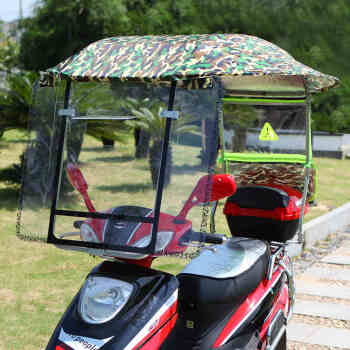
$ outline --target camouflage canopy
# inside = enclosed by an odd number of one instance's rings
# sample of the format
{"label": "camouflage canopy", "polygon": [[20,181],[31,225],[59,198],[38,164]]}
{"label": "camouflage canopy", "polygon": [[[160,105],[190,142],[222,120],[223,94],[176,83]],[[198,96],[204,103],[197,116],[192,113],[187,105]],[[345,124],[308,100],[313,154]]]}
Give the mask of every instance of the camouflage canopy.
{"label": "camouflage canopy", "polygon": [[114,37],[101,40],[91,44],[81,51],[46,72],[46,78],[70,78],[77,81],[107,81],[115,79],[125,81],[139,81],[156,83],[167,82],[174,80],[181,81],[182,85],[190,88],[207,87],[211,85],[212,78],[216,76],[224,77],[225,79],[246,76],[266,75],[277,78],[290,77],[301,77],[311,92],[316,92],[335,86],[339,80],[335,77],[321,73],[297,61],[284,50],[269,42],[253,36],[234,34],[211,34],[203,35],[152,36],[134,36]]}

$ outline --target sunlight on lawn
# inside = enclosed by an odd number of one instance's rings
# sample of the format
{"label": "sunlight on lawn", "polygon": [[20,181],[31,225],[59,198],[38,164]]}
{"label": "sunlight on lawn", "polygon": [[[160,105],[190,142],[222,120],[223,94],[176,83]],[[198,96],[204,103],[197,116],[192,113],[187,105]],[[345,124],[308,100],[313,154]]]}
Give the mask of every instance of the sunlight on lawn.
{"label": "sunlight on lawn", "polygon": [[[51,245],[25,242],[15,238],[16,214],[18,186],[0,182],[0,211],[1,215],[0,234],[0,304],[1,308],[0,323],[7,326],[0,329],[0,349],[28,350],[45,348],[48,340],[62,314],[74,295],[79,289],[85,277],[92,267],[102,260],[85,254],[60,250]],[[117,145],[113,151],[107,151],[102,148],[102,144],[94,139],[86,137],[80,160],[81,168],[90,187],[90,195],[98,210],[102,210],[122,204],[145,205],[152,206],[152,184],[147,160],[132,160],[133,145]],[[307,220],[326,213],[350,200],[350,160],[339,160],[316,157],[315,162],[319,169],[319,193],[316,207],[311,207]],[[174,151],[174,162],[177,171],[172,178],[172,182],[165,194],[166,201],[163,210],[177,213],[192,190],[196,181],[206,172],[197,171],[195,176],[185,166],[186,158],[194,160],[193,166],[199,163],[199,148],[178,146]],[[6,133],[4,138],[0,143],[0,170],[18,162],[26,140],[21,132],[14,131]],[[48,212],[40,212],[32,209],[26,211],[28,225],[26,229],[46,233],[47,229]],[[180,272],[188,260],[171,257],[165,257],[155,261],[154,268],[174,273]],[[85,205],[78,193],[72,192],[66,202],[61,202],[62,206],[79,210],[85,210]],[[220,202],[216,216],[216,224],[218,233],[228,233],[226,220],[223,214],[223,201]],[[202,207],[192,209],[191,218],[196,229],[200,228]],[[61,225],[72,231],[72,219]],[[107,175],[107,168],[114,167],[113,175]]]}

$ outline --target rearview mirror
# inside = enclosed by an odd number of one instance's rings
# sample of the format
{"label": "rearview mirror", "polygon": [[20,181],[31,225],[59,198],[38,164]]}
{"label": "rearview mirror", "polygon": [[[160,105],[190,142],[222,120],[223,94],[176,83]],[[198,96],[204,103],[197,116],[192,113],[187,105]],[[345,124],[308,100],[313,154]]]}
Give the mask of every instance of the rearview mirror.
{"label": "rearview mirror", "polygon": [[82,194],[87,192],[88,186],[88,185],[82,173],[77,165],[72,163],[68,163],[66,168],[66,172],[69,180],[72,185],[78,192]]}
{"label": "rearview mirror", "polygon": [[72,163],[68,163],[66,167],[66,172],[69,180],[72,185],[82,196],[84,200],[86,206],[90,212],[96,212],[91,200],[88,195],[87,191],[88,187],[88,185],[82,173],[77,165]]}
{"label": "rearview mirror", "polygon": [[219,200],[232,195],[236,192],[236,184],[234,179],[233,176],[226,174],[217,174],[212,176],[212,181],[210,197],[209,202],[210,200],[210,202]]}
{"label": "rearview mirror", "polygon": [[208,175],[201,177],[193,191],[188,199],[185,204],[183,208],[177,217],[177,219],[182,220],[186,218],[187,214],[191,208],[199,204],[217,201],[223,198],[233,195],[236,191],[236,184],[234,179],[231,175],[225,174],[217,174],[213,175]]}

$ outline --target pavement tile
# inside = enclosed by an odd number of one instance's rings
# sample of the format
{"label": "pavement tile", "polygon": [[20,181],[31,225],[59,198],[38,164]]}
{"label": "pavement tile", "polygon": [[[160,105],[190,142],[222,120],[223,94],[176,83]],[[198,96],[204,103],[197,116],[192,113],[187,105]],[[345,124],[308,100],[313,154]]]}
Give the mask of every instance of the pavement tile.
{"label": "pavement tile", "polygon": [[342,286],[337,286],[336,282],[332,283],[308,283],[304,281],[300,282],[296,281],[296,293],[304,294],[313,295],[324,297],[334,298],[338,298],[350,300],[350,288]]}
{"label": "pavement tile", "polygon": [[341,281],[350,281],[350,269],[339,270],[316,267],[310,267],[304,274],[305,278],[307,276],[321,278],[330,280]]}
{"label": "pavement tile", "polygon": [[341,265],[350,265],[350,256],[333,255],[329,255],[329,256],[324,257],[321,261],[325,263]]}
{"label": "pavement tile", "polygon": [[287,331],[287,336],[289,340],[294,341],[302,342],[310,344],[334,347],[338,347],[346,349],[350,349],[350,330],[346,329],[333,328],[323,327],[317,325],[313,325],[298,323],[292,321],[288,326]]}
{"label": "pavement tile", "polygon": [[350,307],[345,305],[339,304],[329,303],[325,303],[310,301],[302,301],[304,300],[299,301],[297,300],[295,304],[294,313],[297,314],[313,316],[322,317],[340,320],[350,321]]}

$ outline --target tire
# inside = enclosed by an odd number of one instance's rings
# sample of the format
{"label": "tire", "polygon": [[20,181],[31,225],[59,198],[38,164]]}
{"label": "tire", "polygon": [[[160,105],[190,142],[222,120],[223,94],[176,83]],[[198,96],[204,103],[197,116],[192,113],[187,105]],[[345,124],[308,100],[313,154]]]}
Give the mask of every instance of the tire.
{"label": "tire", "polygon": [[286,331],[285,331],[282,336],[277,346],[276,346],[275,350],[287,350],[287,336]]}

